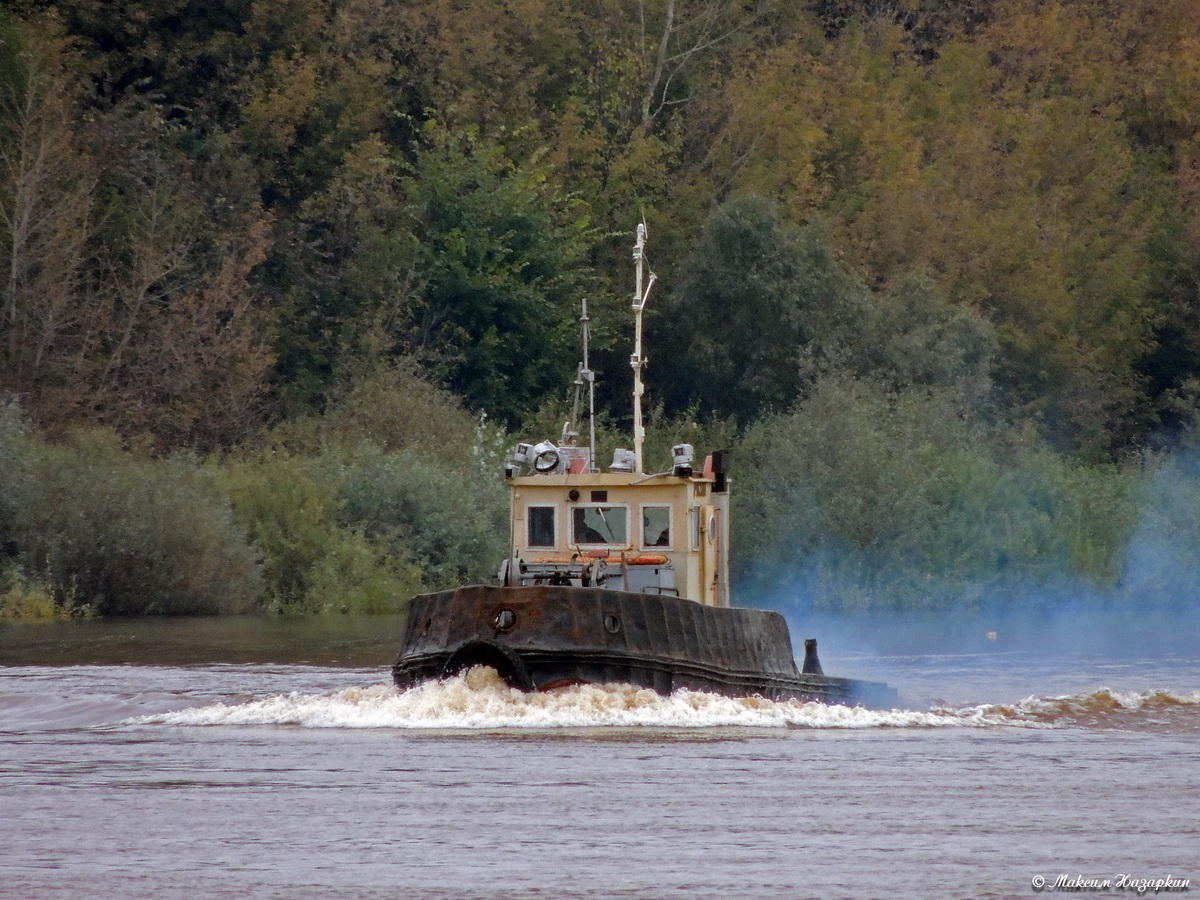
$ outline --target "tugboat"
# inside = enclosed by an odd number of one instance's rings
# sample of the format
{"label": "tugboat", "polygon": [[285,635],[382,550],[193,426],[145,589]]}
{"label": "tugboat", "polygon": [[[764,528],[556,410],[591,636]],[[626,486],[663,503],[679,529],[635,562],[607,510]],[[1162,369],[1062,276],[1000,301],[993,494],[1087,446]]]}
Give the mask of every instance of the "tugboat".
{"label": "tugboat", "polygon": [[451,676],[474,666],[490,666],[513,688],[532,693],[580,683],[630,683],[665,695],[682,688],[737,697],[752,696],[887,708],[897,705],[896,691],[884,684],[823,675],[813,638],[805,641],[804,663],[797,669],[786,619],[778,613],[729,605],[729,453],[716,451],[696,466],[692,445],[675,445],[669,471],[646,474],[642,463],[642,314],[656,276],[646,278],[645,225],[638,225],[635,243],[633,449],[617,449],[606,473],[596,466],[594,415],[588,446],[579,446],[575,428],[584,387],[594,412],[594,375],[588,367],[588,314],[582,304],[583,360],[578,370],[574,412],[558,443],[518,444],[504,472],[510,495],[509,551],[494,585],[473,585],[417,596],[410,600],[406,630],[392,676],[400,688]]}

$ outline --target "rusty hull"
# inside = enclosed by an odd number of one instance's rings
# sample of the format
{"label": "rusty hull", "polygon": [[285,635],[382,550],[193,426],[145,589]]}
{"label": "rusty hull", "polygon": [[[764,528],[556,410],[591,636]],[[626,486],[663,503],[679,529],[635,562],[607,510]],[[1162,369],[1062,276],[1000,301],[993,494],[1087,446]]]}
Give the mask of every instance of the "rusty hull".
{"label": "rusty hull", "polygon": [[392,673],[400,688],[451,675],[473,665],[492,665],[510,685],[526,691],[542,690],[573,683],[631,683],[665,695],[680,688],[724,694],[886,707],[896,704],[895,691],[883,684],[798,672],[786,621],[779,613],[739,608],[716,608],[673,596],[565,586],[469,586],[412,598],[401,652]]}

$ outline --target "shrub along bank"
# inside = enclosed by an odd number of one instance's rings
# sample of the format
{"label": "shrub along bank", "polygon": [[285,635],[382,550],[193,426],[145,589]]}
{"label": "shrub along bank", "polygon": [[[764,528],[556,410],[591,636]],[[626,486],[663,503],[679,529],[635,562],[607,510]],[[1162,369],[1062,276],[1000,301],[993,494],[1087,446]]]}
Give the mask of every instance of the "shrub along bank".
{"label": "shrub along bank", "polygon": [[[450,397],[402,370],[361,382],[320,417],[282,425],[261,443],[220,459],[181,454],[158,458],[97,429],[79,431],[53,443],[28,431],[11,404],[0,418],[0,608],[7,617],[36,618],[74,615],[401,612],[408,597],[420,591],[490,579],[504,553],[507,505],[501,471],[508,435],[469,417]],[[1188,450],[1100,465],[1073,461],[1047,449],[1020,428],[987,425],[965,413],[953,391],[896,387],[876,380],[830,376],[789,413],[764,417],[746,428],[656,416],[656,433],[690,436],[701,449],[719,439],[734,448],[734,583],[739,603],[850,612],[1036,605],[1080,596],[1140,608],[1178,603],[1200,570],[1200,468]],[[606,424],[601,443],[617,443],[621,435]],[[549,407],[536,420],[557,421]]]}
{"label": "shrub along bank", "polygon": [[[11,404],[0,423],[0,616],[27,618],[88,614],[125,615],[233,614],[255,611],[292,613],[401,611],[412,593],[488,577],[502,556],[506,502],[490,429],[479,427],[448,397],[405,373],[390,373],[351,392],[321,420],[295,422],[274,432],[263,444],[220,460],[179,454],[159,458],[122,443],[107,429],[78,430],[55,444],[29,432]],[[411,435],[401,434],[402,421],[379,422],[381,404],[365,402],[364,393],[379,401],[400,396],[413,414]],[[432,436],[447,435],[451,445],[442,447]]]}

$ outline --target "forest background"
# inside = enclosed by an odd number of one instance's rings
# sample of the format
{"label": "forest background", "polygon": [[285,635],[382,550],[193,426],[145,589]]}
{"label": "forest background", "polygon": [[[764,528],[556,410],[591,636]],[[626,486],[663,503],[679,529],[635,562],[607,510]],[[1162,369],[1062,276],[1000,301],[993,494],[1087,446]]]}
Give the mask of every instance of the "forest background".
{"label": "forest background", "polygon": [[602,455],[628,440],[632,226],[645,220],[659,286],[648,307],[649,467],[665,468],[671,442],[734,450],[735,589],[740,603],[844,611],[1044,606],[1079,600],[1139,610],[1193,602],[1200,562],[1200,6],[1189,0],[129,0],[7,0],[0,9],[0,606],[7,617],[399,610],[412,592],[492,577],[507,533],[502,461],[513,439],[558,437],[579,356],[579,299],[590,298]]}

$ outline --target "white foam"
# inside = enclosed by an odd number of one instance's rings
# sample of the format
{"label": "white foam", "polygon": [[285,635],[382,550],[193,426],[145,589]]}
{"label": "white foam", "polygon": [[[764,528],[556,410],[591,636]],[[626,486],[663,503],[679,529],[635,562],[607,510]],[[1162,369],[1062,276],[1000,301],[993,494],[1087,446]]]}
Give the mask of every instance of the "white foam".
{"label": "white foam", "polygon": [[138,724],[193,725],[285,725],[318,728],[483,729],[514,728],[560,728],[629,726],[699,728],[724,726],[842,728],[962,726],[985,723],[968,720],[949,712],[879,711],[795,701],[774,702],[760,698],[733,698],[681,689],[668,697],[628,685],[577,685],[545,693],[526,694],[506,686],[491,669],[475,669],[460,676],[402,691],[386,684],[350,688],[327,694],[290,693],[232,705],[221,703],[130,720]]}
{"label": "white foam", "polygon": [[1030,696],[1010,704],[986,704],[974,707],[956,709],[946,708],[934,710],[960,716],[965,720],[977,720],[982,724],[1004,724],[1031,727],[1116,721],[1124,714],[1142,712],[1151,713],[1176,709],[1192,712],[1200,705],[1200,691],[1179,693],[1163,690],[1154,690],[1139,692],[1101,688],[1091,692],[1045,698]]}
{"label": "white foam", "polygon": [[1096,720],[1109,712],[1135,711],[1148,705],[1200,703],[1200,692],[1182,695],[1159,691],[1141,693],[1101,690],[1085,694],[1052,698],[1031,697],[1009,704],[986,704],[968,707],[936,707],[928,711],[894,709],[882,711],[798,701],[775,702],[756,697],[738,698],[681,690],[667,697],[629,685],[577,685],[544,693],[526,694],[507,686],[492,669],[477,668],[453,678],[402,691],[387,683],[318,694],[294,692],[231,705],[222,703],[128,720],[134,724],[189,725],[282,725],[315,728],[460,729],[630,727],[691,728],[732,727],[775,728],[796,727],[831,729],[981,727],[1047,728]]}

